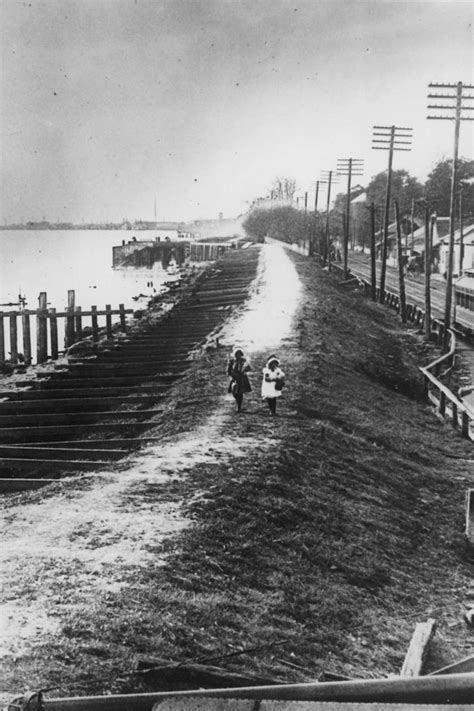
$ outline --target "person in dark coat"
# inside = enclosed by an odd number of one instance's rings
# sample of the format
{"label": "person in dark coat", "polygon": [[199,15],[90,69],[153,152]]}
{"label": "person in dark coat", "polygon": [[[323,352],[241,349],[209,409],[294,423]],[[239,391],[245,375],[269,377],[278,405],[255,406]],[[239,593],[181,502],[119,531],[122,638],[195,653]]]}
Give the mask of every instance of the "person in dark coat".
{"label": "person in dark coat", "polygon": [[251,392],[252,388],[247,374],[251,369],[249,361],[246,357],[242,348],[236,348],[228,362],[227,373],[231,378],[229,385],[228,392],[234,396],[237,404],[237,412],[241,412],[243,397],[245,393]]}

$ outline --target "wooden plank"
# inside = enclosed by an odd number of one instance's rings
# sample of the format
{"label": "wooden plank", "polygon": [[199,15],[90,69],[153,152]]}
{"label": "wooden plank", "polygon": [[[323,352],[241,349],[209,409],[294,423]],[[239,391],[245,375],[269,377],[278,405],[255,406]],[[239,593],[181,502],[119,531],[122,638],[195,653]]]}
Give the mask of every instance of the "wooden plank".
{"label": "wooden plank", "polygon": [[421,623],[417,623],[400,673],[401,677],[416,677],[420,675],[422,670],[423,664],[432,638],[435,632],[436,626],[436,622],[433,618],[429,618],[426,622]]}
{"label": "wooden plank", "polygon": [[85,460],[61,459],[28,459],[0,457],[0,472],[2,469],[13,470],[20,470],[31,469],[40,470],[47,466],[49,471],[53,468],[59,468],[63,470],[73,471],[78,470],[93,470],[100,466],[109,467],[111,462],[107,460],[95,460],[91,461]]}
{"label": "wooden plank", "polygon": [[86,458],[87,459],[110,459],[115,460],[126,456],[127,452],[126,450],[117,449],[93,448],[95,442],[89,441],[89,448],[81,447],[74,448],[74,442],[68,447],[60,446],[64,443],[59,442],[57,447],[51,447],[47,445],[42,446],[10,445],[0,444],[0,458],[20,460],[30,460],[59,459],[65,460]]}
{"label": "wooden plank", "polygon": [[17,426],[24,427],[28,426],[61,425],[67,419],[67,424],[80,424],[93,423],[99,420],[103,421],[119,419],[136,420],[141,420],[152,417],[163,412],[163,408],[154,409],[103,411],[97,410],[76,412],[16,414],[0,415],[0,431],[3,429]]}
{"label": "wooden plank", "polygon": [[153,427],[152,423],[146,421],[144,422],[106,422],[81,424],[57,425],[46,425],[19,427],[10,427],[0,428],[0,442],[7,444],[15,442],[29,442],[43,440],[50,438],[56,440],[60,437],[71,439],[79,435],[92,435],[96,433],[103,433],[104,431],[133,433],[136,430],[145,430]]}
{"label": "wooden plank", "polygon": [[149,404],[150,399],[156,401],[164,398],[163,394],[149,393],[144,393],[136,395],[123,395],[87,397],[47,398],[41,400],[37,399],[31,400],[12,400],[5,402],[0,402],[0,414],[16,414],[53,411],[58,412],[66,412],[76,410],[88,411],[91,409],[103,410],[106,406],[119,407],[125,407],[129,404],[134,405],[144,403]]}
{"label": "wooden plank", "polygon": [[16,478],[0,478],[0,493],[4,494],[7,493],[16,493],[22,491],[37,489],[52,483],[56,483],[60,482],[60,479],[55,479],[47,478],[49,479]]}
{"label": "wooden plank", "polygon": [[170,384],[166,383],[160,384],[155,384],[129,386],[78,388],[60,388],[21,390],[17,391],[13,390],[0,392],[0,398],[9,398],[9,402],[29,401],[71,398],[104,398],[116,396],[126,397],[136,395],[138,398],[140,395],[153,397],[167,394]]}

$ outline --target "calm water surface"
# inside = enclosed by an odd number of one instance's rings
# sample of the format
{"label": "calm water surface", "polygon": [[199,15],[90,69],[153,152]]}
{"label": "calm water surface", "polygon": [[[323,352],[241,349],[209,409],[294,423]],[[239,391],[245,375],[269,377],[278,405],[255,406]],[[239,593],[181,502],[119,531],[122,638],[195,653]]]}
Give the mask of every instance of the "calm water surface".
{"label": "calm water surface", "polygon": [[[67,304],[67,291],[74,288],[76,294],[76,305],[80,305],[84,310],[94,305],[104,309],[106,302],[116,309],[121,302],[127,307],[135,305],[132,297],[141,294],[151,295],[166,279],[166,274],[159,263],[150,269],[140,268],[112,269],[112,247],[121,244],[123,239],[129,241],[134,233],[138,240],[154,239],[155,235],[153,231],[128,232],[117,230],[95,230],[47,231],[18,230],[10,231],[0,230],[0,304],[18,301],[19,294],[26,296],[28,308],[37,308],[39,291],[47,291],[49,305],[62,310]],[[146,286],[151,280],[153,287]]]}
{"label": "calm water surface", "polygon": [[[65,230],[13,231],[0,230],[0,311],[17,310],[18,295],[25,296],[27,309],[38,308],[38,294],[44,290],[47,294],[48,306],[61,311],[66,308],[68,301],[68,290],[75,290],[75,303],[85,311],[95,304],[100,311],[109,303],[116,310],[121,302],[128,308],[141,308],[169,277],[159,263],[150,268],[112,268],[112,246],[122,245],[122,239],[128,241],[135,235],[138,241],[156,238],[154,231],[141,231],[137,232],[114,230]],[[60,347],[64,339],[64,318],[57,321]],[[10,350],[8,320],[5,320],[5,342],[7,357]],[[21,319],[18,319],[18,348],[22,351],[22,332]],[[31,338],[34,357],[36,345],[35,323],[33,320]],[[133,298],[141,294],[148,298],[137,301]],[[84,317],[83,326],[90,325],[90,318]],[[105,325],[105,317],[99,317],[99,326]]]}

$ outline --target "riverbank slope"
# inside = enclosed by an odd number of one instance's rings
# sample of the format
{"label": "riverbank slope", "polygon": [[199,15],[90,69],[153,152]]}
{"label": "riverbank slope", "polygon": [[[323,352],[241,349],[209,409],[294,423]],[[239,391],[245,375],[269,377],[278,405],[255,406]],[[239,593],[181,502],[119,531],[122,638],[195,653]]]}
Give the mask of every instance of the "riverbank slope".
{"label": "riverbank slope", "polygon": [[416,621],[435,616],[439,627],[428,662],[432,669],[472,653],[473,638],[462,619],[462,598],[474,570],[463,555],[463,506],[465,489],[472,484],[472,446],[443,424],[421,400],[421,379],[417,367],[433,358],[432,351],[414,331],[400,326],[394,314],[333,283],[329,275],[300,256],[290,255],[300,280],[299,305],[288,332],[276,344],[288,382],[277,418],[270,417],[259,397],[260,371],[269,353],[253,341],[254,389],[238,417],[226,391],[225,362],[237,331],[224,330],[220,349],[209,343],[177,386],[156,426],[163,443],[92,477],[71,480],[36,493],[9,497],[3,502],[9,558],[3,615],[24,616],[24,631],[4,639],[4,691],[11,693],[29,688],[54,687],[53,696],[151,689],[136,671],[140,659],[212,659],[255,646],[259,650],[221,660],[226,669],[265,674],[289,681],[314,679],[324,670],[365,678],[398,674]]}

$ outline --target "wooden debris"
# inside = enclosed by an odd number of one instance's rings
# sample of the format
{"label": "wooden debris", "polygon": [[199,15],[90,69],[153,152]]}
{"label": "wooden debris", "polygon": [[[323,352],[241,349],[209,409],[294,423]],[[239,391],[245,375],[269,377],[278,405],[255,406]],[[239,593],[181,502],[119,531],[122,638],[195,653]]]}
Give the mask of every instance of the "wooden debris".
{"label": "wooden debris", "polygon": [[248,686],[257,686],[280,685],[286,683],[282,680],[274,678],[228,671],[219,667],[195,663],[170,663],[165,660],[139,660],[137,673],[148,683],[152,682],[155,689],[167,689],[178,690],[202,688],[232,688]]}
{"label": "wooden debris", "polygon": [[417,624],[408,649],[401,671],[400,676],[405,677],[416,677],[421,674],[424,661],[430,642],[435,632],[436,624],[434,618],[430,618],[425,622]]}

